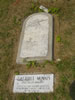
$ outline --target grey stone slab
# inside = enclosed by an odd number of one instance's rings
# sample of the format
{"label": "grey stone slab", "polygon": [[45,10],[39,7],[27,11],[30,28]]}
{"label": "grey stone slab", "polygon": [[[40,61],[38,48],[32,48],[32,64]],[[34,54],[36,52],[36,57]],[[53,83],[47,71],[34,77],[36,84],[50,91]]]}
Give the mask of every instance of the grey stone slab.
{"label": "grey stone slab", "polygon": [[53,92],[54,82],[54,74],[39,74],[35,75],[36,74],[32,75],[16,75],[14,81],[13,93],[46,93]]}
{"label": "grey stone slab", "polygon": [[41,61],[48,60],[52,60],[53,56],[52,53],[53,55],[53,19],[52,15],[45,13],[36,13],[31,15],[24,21],[21,34],[20,41],[19,45],[17,58],[16,62],[19,63],[23,64],[27,62],[25,61],[30,61],[34,60]]}

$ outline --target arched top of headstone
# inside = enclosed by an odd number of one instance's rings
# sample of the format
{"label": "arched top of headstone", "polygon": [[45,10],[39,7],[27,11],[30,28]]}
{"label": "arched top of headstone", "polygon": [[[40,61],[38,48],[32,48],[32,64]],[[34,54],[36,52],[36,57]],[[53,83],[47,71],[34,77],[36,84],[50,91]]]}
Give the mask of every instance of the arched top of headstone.
{"label": "arched top of headstone", "polygon": [[[43,13],[45,12],[41,13],[35,13],[29,16],[24,20],[24,24],[26,24],[26,22],[31,22],[36,20],[39,21],[44,19],[48,20],[51,19],[52,19],[52,15],[47,13]],[[48,19],[48,18],[49,18],[50,19]]]}
{"label": "arched top of headstone", "polygon": [[44,59],[49,60],[47,59],[52,60],[52,42],[53,26],[53,19],[52,15],[51,15],[47,13],[36,13],[31,15],[24,21],[21,34],[20,43],[19,47],[18,56],[17,58],[26,59],[27,61],[34,60],[46,60]]}

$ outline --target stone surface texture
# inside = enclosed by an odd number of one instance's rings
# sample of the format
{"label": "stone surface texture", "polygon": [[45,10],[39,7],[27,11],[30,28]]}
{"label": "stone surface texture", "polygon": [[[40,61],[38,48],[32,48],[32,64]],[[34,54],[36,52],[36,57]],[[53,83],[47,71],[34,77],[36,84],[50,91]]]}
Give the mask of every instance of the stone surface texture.
{"label": "stone surface texture", "polygon": [[35,75],[16,75],[15,78],[14,82],[13,93],[46,93],[53,92],[54,80],[54,75],[52,74],[39,74]]}
{"label": "stone surface texture", "polygon": [[45,13],[38,13],[34,14],[30,16],[24,21],[21,34],[18,53],[17,59],[17,63],[23,63],[23,59],[27,61],[34,60],[40,60],[38,61],[45,60],[52,60],[52,47],[53,43],[52,45],[53,41],[53,19],[52,15]]}
{"label": "stone surface texture", "polygon": [[42,16],[39,14],[31,17],[30,18],[27,22],[24,30],[24,35],[22,45],[21,54],[20,52],[20,57],[24,58],[29,57],[33,57],[46,56],[48,51],[48,28],[49,30],[48,16],[42,15]]}

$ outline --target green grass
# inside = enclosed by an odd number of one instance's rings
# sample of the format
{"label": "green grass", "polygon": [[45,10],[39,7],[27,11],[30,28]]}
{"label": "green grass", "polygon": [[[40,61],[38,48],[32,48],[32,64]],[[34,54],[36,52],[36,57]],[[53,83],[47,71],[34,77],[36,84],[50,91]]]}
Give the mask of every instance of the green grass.
{"label": "green grass", "polygon": [[41,100],[47,100],[47,97],[43,95],[42,97],[41,95]]}
{"label": "green grass", "polygon": [[66,59],[68,60],[63,60],[57,63],[56,62],[56,67],[57,67],[59,71],[65,71],[65,69],[69,70],[67,69],[75,70],[75,66],[74,68],[75,63],[74,58],[75,60],[75,56],[71,58]]}
{"label": "green grass", "polygon": [[18,70],[17,72],[16,70],[15,75],[19,75],[20,74]]}
{"label": "green grass", "polygon": [[9,32],[4,33],[6,32],[0,32],[0,38],[4,38],[2,39],[7,38],[11,35],[10,34]]}
{"label": "green grass", "polygon": [[26,65],[28,68],[32,67],[36,67],[40,64],[36,62],[38,61],[28,61]]}
{"label": "green grass", "polygon": [[[31,12],[35,13],[36,12],[45,12],[43,10],[38,7],[40,7],[40,3],[36,4],[37,3],[32,3],[31,9],[30,7]],[[48,13],[55,14],[59,14],[60,10],[60,8],[52,7],[54,8],[48,8]]]}
{"label": "green grass", "polygon": [[40,4],[32,3],[32,5],[31,9],[32,13],[41,12],[45,12],[43,10],[39,8],[40,6]]}
{"label": "green grass", "polygon": [[28,61],[26,65],[28,69],[29,68],[34,67],[38,67],[45,68],[45,67],[47,64],[54,65],[54,62],[53,61],[49,61],[47,60],[41,63],[41,64],[36,61]]}
{"label": "green grass", "polygon": [[62,75],[61,80],[62,84],[64,84],[65,85],[68,81],[68,77],[66,75]]}
{"label": "green grass", "polygon": [[24,95],[20,95],[18,98],[18,100],[25,100],[25,96]]}
{"label": "green grass", "polygon": [[61,42],[61,36],[58,35],[56,38],[56,42]]}
{"label": "green grass", "polygon": [[17,18],[17,16],[14,16],[13,20],[13,24],[14,26],[19,25],[21,25],[21,19]]}
{"label": "green grass", "polygon": [[54,14],[58,14],[60,12],[60,8],[57,8],[53,7],[55,8],[50,8],[48,9],[48,13]]}

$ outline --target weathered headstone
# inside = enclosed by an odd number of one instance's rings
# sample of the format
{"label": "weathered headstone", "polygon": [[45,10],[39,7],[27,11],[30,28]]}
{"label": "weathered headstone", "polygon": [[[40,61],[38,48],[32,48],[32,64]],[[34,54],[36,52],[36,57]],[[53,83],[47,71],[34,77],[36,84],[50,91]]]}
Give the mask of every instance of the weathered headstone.
{"label": "weathered headstone", "polygon": [[38,74],[36,75],[17,75],[15,76],[14,85],[13,92],[16,93],[46,93],[53,92],[54,80],[54,75],[52,74]]}
{"label": "weathered headstone", "polygon": [[52,53],[53,55],[53,19],[52,15],[45,13],[36,13],[30,16],[24,21],[21,34],[19,47],[17,59],[17,61],[16,59],[17,63],[22,63],[20,64],[26,63],[23,61],[30,61],[35,60],[39,61],[48,60],[52,60],[53,56]]}

